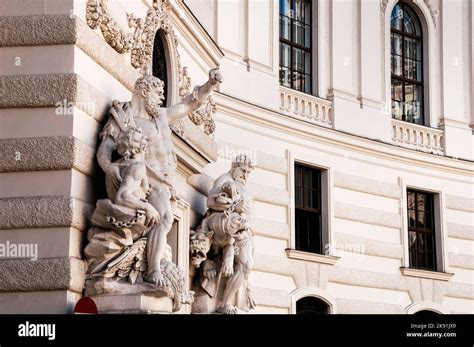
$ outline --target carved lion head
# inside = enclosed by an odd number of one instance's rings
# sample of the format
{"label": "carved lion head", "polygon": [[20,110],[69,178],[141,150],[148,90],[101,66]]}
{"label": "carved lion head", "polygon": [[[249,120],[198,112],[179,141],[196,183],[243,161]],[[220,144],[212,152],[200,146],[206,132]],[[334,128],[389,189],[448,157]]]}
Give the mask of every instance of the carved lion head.
{"label": "carved lion head", "polygon": [[211,239],[214,232],[212,231],[207,232],[201,231],[195,231],[191,230],[190,237],[190,255],[192,264],[197,268],[199,268],[202,262],[207,259],[207,253],[209,252],[211,245]]}

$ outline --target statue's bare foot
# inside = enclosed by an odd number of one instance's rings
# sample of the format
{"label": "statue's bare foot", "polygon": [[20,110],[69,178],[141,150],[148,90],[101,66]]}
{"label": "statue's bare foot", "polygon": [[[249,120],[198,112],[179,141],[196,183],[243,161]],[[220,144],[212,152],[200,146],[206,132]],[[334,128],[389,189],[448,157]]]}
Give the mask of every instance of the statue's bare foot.
{"label": "statue's bare foot", "polygon": [[233,269],[233,261],[224,261],[222,269],[222,274],[224,277],[228,277],[232,276],[234,270]]}
{"label": "statue's bare foot", "polygon": [[238,314],[237,307],[230,305],[225,305],[218,309],[219,314],[220,313],[227,314]]}
{"label": "statue's bare foot", "polygon": [[153,284],[160,286],[167,286],[167,283],[160,271],[153,271],[146,275],[145,280],[146,281]]}

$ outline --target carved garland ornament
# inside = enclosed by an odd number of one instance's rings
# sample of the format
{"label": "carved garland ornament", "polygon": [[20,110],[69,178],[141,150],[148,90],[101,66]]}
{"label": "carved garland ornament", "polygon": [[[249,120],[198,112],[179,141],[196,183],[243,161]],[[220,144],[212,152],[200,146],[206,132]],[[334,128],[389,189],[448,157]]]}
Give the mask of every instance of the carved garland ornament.
{"label": "carved garland ornament", "polygon": [[[191,93],[191,79],[187,67],[182,67],[180,56],[178,50],[178,40],[170,19],[170,0],[153,0],[152,6],[146,3],[149,8],[145,19],[141,18],[137,18],[134,14],[127,13],[128,26],[133,29],[133,33],[126,33],[111,16],[107,7],[107,0],[88,0],[86,10],[87,25],[93,29],[100,28],[106,42],[119,53],[122,54],[130,52],[131,56],[131,65],[137,69],[149,66],[152,58],[154,41],[155,35],[158,30],[162,30],[165,35],[170,37],[170,41],[172,44],[172,51],[175,55],[175,59],[178,76],[178,85],[179,97],[183,98]],[[192,122],[198,126],[202,125],[204,132],[208,135],[212,134],[215,130],[215,124],[213,119],[216,109],[212,96],[210,96],[207,103],[200,109],[188,115]],[[173,130],[181,136],[184,136],[184,125],[181,120],[172,126]]]}
{"label": "carved garland ornament", "polygon": [[[439,14],[439,10],[433,6],[432,1],[430,0],[423,0],[425,4],[428,8],[433,22],[435,28],[436,28],[437,22],[437,18]],[[390,0],[381,0],[381,14],[383,18],[385,15],[387,5],[389,1]],[[414,0],[410,1],[414,2]]]}

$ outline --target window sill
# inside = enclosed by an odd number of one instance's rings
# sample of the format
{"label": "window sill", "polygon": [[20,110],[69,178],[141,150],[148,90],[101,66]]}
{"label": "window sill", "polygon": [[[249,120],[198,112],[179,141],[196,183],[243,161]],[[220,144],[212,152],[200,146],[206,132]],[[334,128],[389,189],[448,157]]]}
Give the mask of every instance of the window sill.
{"label": "window sill", "polygon": [[313,262],[326,264],[333,265],[341,258],[339,257],[319,254],[301,251],[293,249],[286,249],[287,256],[290,258],[295,259],[309,261]]}
{"label": "window sill", "polygon": [[450,279],[454,274],[455,273],[450,273],[433,271],[417,269],[413,268],[401,267],[400,270],[402,274],[402,275],[407,276],[432,279],[444,281],[449,281]]}

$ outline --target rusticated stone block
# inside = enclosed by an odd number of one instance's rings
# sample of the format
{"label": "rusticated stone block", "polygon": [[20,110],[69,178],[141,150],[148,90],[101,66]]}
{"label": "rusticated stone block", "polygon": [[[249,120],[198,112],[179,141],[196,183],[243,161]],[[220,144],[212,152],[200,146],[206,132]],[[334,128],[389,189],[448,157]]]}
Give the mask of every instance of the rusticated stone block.
{"label": "rusticated stone block", "polygon": [[83,231],[86,227],[86,222],[90,217],[93,207],[92,206],[68,196],[39,196],[37,197],[25,197],[0,199],[0,229],[40,228],[51,227],[59,227],[72,226]]}
{"label": "rusticated stone block", "polygon": [[64,170],[73,168],[87,175],[91,176],[94,169],[94,149],[83,143],[79,140],[71,136],[61,136],[59,137],[52,137],[16,138],[0,140],[0,152],[4,154],[0,158],[0,172],[15,172],[57,170]]}
{"label": "rusticated stone block", "polygon": [[0,18],[0,28],[2,28],[2,34],[0,37],[0,47],[29,46],[47,45],[56,44],[73,44],[76,39],[75,19],[67,15],[31,15],[29,16],[9,16]]}
{"label": "rusticated stone block", "polygon": [[82,291],[85,277],[85,262],[76,258],[44,258],[33,261],[24,259],[4,260],[0,260],[0,292],[25,291],[69,290],[80,293]]}
{"label": "rusticated stone block", "polygon": [[74,105],[99,121],[103,119],[110,104],[111,100],[103,95],[78,75],[74,73],[55,73],[53,74],[15,75],[2,76],[0,82],[3,89],[0,101],[0,108],[48,107],[63,107],[65,100],[68,105]]}

